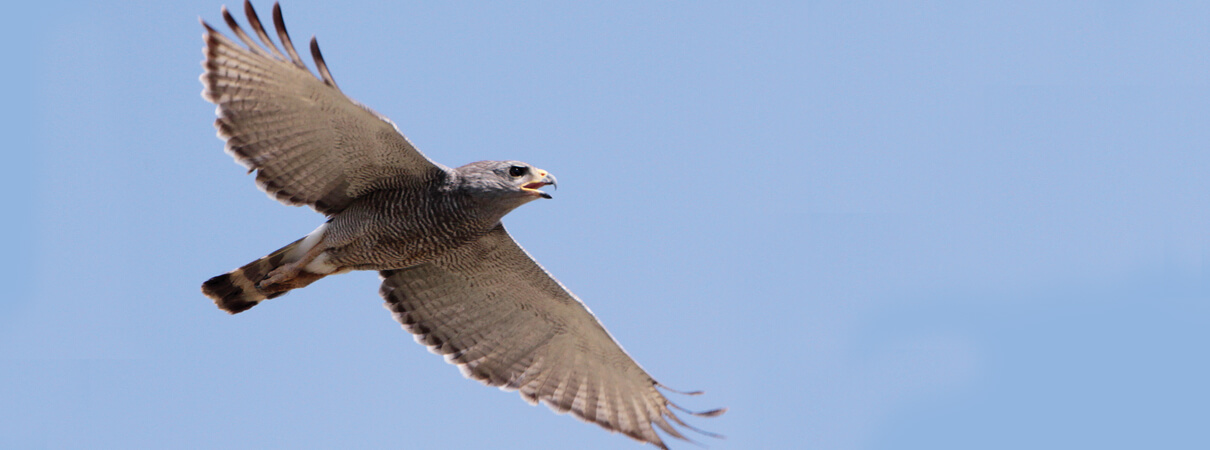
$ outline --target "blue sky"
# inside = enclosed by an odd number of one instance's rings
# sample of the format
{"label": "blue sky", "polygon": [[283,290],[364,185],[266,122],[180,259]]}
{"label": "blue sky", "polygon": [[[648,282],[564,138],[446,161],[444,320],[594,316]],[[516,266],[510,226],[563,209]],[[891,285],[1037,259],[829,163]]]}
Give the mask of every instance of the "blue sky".
{"label": "blue sky", "polygon": [[[282,6],[296,43],[315,33],[344,92],[392,118],[424,153],[450,166],[487,158],[524,160],[559,176],[554,199],[525,206],[504,219],[514,236],[592,309],[635,358],[665,385],[708,392],[679,402],[693,409],[729,406],[728,415],[692,423],[729,436],[709,448],[929,449],[1205,448],[1210,394],[1210,151],[1210,7],[1201,2],[762,3],[451,3],[290,1]],[[235,317],[220,312],[199,291],[200,283],[310,232],[323,218],[307,209],[283,207],[259,192],[214,136],[214,107],[200,99],[201,17],[218,25],[220,2],[133,2],[103,4],[47,2],[13,11],[6,31],[9,160],[2,182],[10,193],[5,308],[0,324],[0,448],[638,448],[628,440],[471,381],[412,341],[381,306],[374,273],[354,273],[328,279]],[[266,20],[272,3],[256,3]]]}

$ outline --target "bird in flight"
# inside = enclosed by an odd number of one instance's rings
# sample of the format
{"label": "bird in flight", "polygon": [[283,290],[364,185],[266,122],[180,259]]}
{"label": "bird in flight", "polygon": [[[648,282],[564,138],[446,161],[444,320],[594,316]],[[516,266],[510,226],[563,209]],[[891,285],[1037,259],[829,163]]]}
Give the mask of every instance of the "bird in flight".
{"label": "bird in flight", "polygon": [[432,161],[417,150],[390,120],[341,93],[312,37],[309,48],[320,77],[311,74],[287,35],[279,4],[273,7],[273,23],[281,48],[271,40],[249,1],[244,9],[255,41],[223,6],[221,15],[242,46],[204,22],[203,98],[217,105],[216,127],[228,153],[253,173],[259,188],[285,205],[307,205],[328,218],[315,231],[255,261],[204,282],[201,289],[220,309],[235,314],[327,276],[354,270],[379,270],[385,306],[416,340],[458,367],[466,377],[518,393],[530,404],[538,403],[660,448],[667,448],[655,427],[678,439],[687,439],[676,426],[719,437],[689,426],[673,410],[707,418],[722,414],[726,409],[692,413],[669,401],[660,389],[675,392],[651,378],[618,344],[585,305],[535,261],[510,236],[500,221],[509,211],[534,200],[552,197],[541,189],[557,185],[551,173],[520,161],[478,161],[454,169]]}

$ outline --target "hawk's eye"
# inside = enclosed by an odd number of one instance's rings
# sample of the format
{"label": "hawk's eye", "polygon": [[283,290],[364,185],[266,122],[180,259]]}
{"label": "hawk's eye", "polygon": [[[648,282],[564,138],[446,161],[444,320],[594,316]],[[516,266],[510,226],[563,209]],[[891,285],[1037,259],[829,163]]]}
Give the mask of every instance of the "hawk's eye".
{"label": "hawk's eye", "polygon": [[528,168],[523,166],[512,166],[509,170],[509,174],[514,177],[519,177],[524,175],[528,172]]}

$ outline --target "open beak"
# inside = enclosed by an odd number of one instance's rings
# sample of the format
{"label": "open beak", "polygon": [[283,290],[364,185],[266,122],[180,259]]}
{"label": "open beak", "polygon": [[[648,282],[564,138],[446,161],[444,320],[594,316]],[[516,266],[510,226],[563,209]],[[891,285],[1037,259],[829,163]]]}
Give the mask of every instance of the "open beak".
{"label": "open beak", "polygon": [[535,169],[534,173],[538,179],[538,180],[530,182],[522,186],[522,190],[537,196],[548,199],[553,198],[548,194],[537,189],[548,185],[557,189],[557,182],[555,177],[544,170],[539,169]]}

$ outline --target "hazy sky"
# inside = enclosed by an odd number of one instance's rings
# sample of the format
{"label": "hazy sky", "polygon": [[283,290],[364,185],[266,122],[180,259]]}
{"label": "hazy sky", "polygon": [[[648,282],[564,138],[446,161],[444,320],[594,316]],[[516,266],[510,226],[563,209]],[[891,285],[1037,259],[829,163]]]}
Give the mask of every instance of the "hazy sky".
{"label": "hazy sky", "polygon": [[[342,91],[390,117],[429,156],[452,167],[480,159],[518,159],[549,170],[561,181],[553,199],[529,204],[504,219],[512,234],[559,279],[582,298],[633,356],[660,382],[706,396],[674,399],[693,410],[729,406],[728,415],[691,422],[729,438],[702,441],[714,449],[802,448],[833,449],[1207,448],[1210,326],[1210,7],[1203,2],[853,2],[723,3],[689,2],[440,2],[296,2],[282,5],[296,44],[316,34]],[[201,17],[220,26],[219,1],[43,2],[10,10],[5,28],[6,236],[4,313],[0,315],[0,448],[639,448],[631,441],[472,381],[413,341],[382,307],[375,273],[334,276],[234,317],[223,313],[198,291],[201,281],[253,260],[313,230],[323,219],[308,209],[283,207],[259,192],[214,136],[214,107],[200,98]],[[256,3],[267,21],[272,3]]]}

